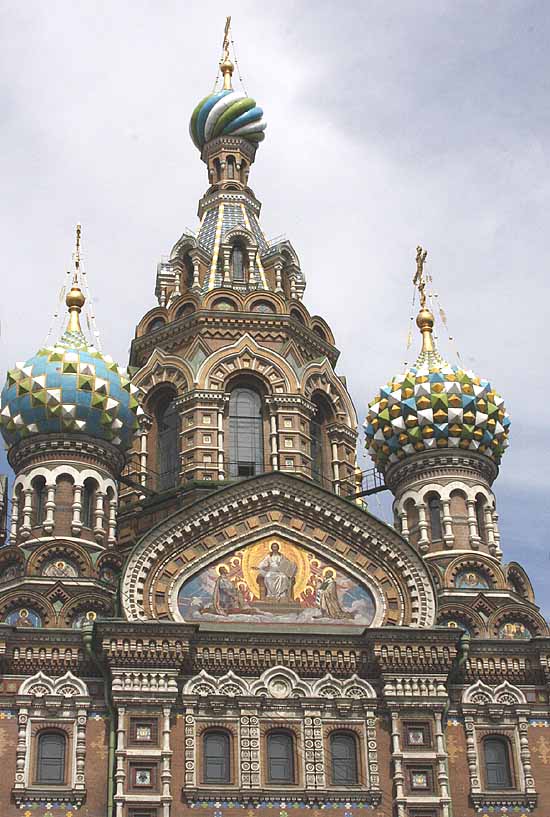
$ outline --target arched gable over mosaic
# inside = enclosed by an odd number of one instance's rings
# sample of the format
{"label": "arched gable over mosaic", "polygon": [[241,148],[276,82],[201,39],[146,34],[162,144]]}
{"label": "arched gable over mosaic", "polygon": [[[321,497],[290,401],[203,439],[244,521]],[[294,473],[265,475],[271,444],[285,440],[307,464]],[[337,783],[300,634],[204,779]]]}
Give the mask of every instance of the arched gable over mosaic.
{"label": "arched gable over mosaic", "polygon": [[[267,474],[237,485],[232,485],[199,503],[194,514],[178,512],[149,531],[137,545],[128,561],[122,585],[124,610],[129,620],[220,621],[307,623],[371,626],[395,625],[432,626],[435,619],[435,593],[428,570],[416,552],[399,534],[364,511],[298,478],[277,474]],[[286,563],[270,564],[274,549]]]}

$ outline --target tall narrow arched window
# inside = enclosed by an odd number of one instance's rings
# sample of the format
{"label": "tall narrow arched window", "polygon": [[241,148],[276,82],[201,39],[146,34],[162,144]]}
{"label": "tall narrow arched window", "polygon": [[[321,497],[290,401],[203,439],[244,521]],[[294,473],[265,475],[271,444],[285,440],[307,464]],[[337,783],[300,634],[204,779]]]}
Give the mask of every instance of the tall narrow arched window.
{"label": "tall narrow arched window", "polygon": [[235,179],[235,160],[233,156],[227,156],[227,179],[231,180]]}
{"label": "tall narrow arched window", "polygon": [[220,160],[216,158],[213,163],[214,165],[215,179],[213,180],[217,181],[221,181],[221,165]]}
{"label": "tall narrow arched window", "polygon": [[231,393],[229,403],[229,472],[232,477],[249,477],[264,471],[264,453],[262,403],[260,395],[255,391],[249,388],[237,387]]}
{"label": "tall narrow arched window", "polygon": [[311,473],[312,479],[327,488],[331,487],[332,480],[331,465],[331,452],[330,441],[328,436],[327,425],[331,417],[330,408],[320,396],[314,396],[313,401],[316,410],[310,421],[309,429],[310,433],[311,457]]}
{"label": "tall narrow arched window", "polygon": [[184,269],[182,275],[184,285],[183,289],[191,289],[193,285],[194,275],[194,270],[193,263],[189,255],[187,253],[183,259],[183,265]]}
{"label": "tall narrow arched window", "polygon": [[512,788],[512,778],[509,754],[509,745],[505,738],[491,736],[484,739],[483,746],[486,787],[490,790],[508,789]]}
{"label": "tall narrow arched window", "polygon": [[432,541],[441,540],[442,538],[441,502],[438,496],[431,496],[428,501],[428,506],[431,536]]}
{"label": "tall narrow arched window", "polygon": [[331,734],[330,739],[330,750],[332,777],[332,784],[339,786],[356,785],[358,781],[357,746],[354,734],[343,732],[336,732]]}
{"label": "tall narrow arched window", "polygon": [[486,534],[485,515],[485,498],[478,496],[475,501],[475,510],[478,533],[480,539],[485,542],[487,538]]}
{"label": "tall narrow arched window", "polygon": [[245,184],[247,183],[247,164],[245,160],[241,158],[241,169],[240,174],[242,183]]}
{"label": "tall narrow arched window", "polygon": [[65,784],[65,772],[66,738],[62,733],[56,732],[43,732],[39,734],[37,752],[36,783],[50,785],[61,784]]}
{"label": "tall narrow arched window", "polygon": [[203,739],[203,757],[204,783],[211,784],[217,784],[230,783],[230,739],[228,734],[222,731],[207,731]]}
{"label": "tall narrow arched window", "polygon": [[156,468],[158,476],[158,489],[161,491],[169,489],[176,485],[179,468],[179,419],[175,401],[172,394],[168,394],[157,403],[155,415],[157,436],[156,444]]}
{"label": "tall narrow arched window", "polygon": [[245,282],[245,264],[243,247],[237,242],[233,247],[231,254],[231,260],[232,280],[236,282]]}
{"label": "tall narrow arched window", "polygon": [[273,731],[269,733],[267,737],[267,778],[269,783],[278,785],[291,784],[295,783],[294,743],[293,736],[286,732]]}
{"label": "tall narrow arched window", "polygon": [[41,476],[34,478],[32,485],[33,487],[33,524],[37,526],[41,525],[44,521],[45,517],[46,487],[45,478]]}
{"label": "tall narrow arched window", "polygon": [[96,500],[96,483],[91,479],[86,479],[84,483],[82,494],[82,499],[81,520],[84,527],[93,528]]}

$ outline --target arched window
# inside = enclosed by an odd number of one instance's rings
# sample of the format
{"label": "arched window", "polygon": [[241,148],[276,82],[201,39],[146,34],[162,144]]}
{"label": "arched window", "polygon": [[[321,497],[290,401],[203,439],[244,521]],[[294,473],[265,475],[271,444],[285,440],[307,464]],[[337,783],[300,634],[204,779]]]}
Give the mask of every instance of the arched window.
{"label": "arched window", "polygon": [[36,778],[36,783],[52,785],[65,783],[65,771],[66,737],[62,733],[56,732],[41,732],[38,738]]}
{"label": "arched window", "polygon": [[508,742],[504,738],[491,736],[484,739],[483,744],[483,749],[486,785],[487,789],[492,790],[508,789],[512,788],[512,777],[510,765]]}
{"label": "arched window", "polygon": [[268,782],[274,784],[293,784],[295,780],[294,747],[293,737],[289,733],[285,732],[274,731],[268,734],[267,739],[267,774]]}
{"label": "arched window", "polygon": [[249,388],[237,387],[231,393],[229,403],[229,472],[232,477],[249,477],[264,471],[264,453],[262,403],[260,395],[255,391]]}
{"label": "arched window", "polygon": [[186,303],[179,307],[176,313],[176,319],[180,319],[189,316],[195,312],[195,308],[193,304],[189,303]]}
{"label": "arched window", "polygon": [[486,542],[485,510],[485,498],[478,496],[475,501],[475,510],[478,533],[479,538],[484,542]]}
{"label": "arched window", "polygon": [[213,784],[230,783],[230,739],[228,734],[222,731],[209,731],[204,735],[203,742],[203,755],[204,783]]}
{"label": "arched window", "polygon": [[330,740],[331,766],[332,772],[332,783],[337,786],[356,785],[358,781],[357,746],[355,736],[350,733],[341,732],[331,733]]}
{"label": "arched window", "polygon": [[213,163],[214,165],[215,177],[215,181],[220,181],[221,179],[221,165],[220,160],[216,158]]}
{"label": "arched window", "polygon": [[176,485],[179,467],[179,418],[173,395],[167,394],[157,403],[155,415],[156,419],[157,442],[156,451],[156,468],[158,476],[158,490],[163,491],[171,488]]}
{"label": "arched window", "polygon": [[439,497],[435,496],[431,496],[428,501],[428,506],[431,534],[432,541],[441,540],[442,538],[441,504]]}
{"label": "arched window", "polygon": [[327,430],[327,424],[331,418],[331,414],[330,407],[322,397],[315,395],[312,401],[316,408],[315,413],[311,419],[309,428],[311,441],[311,475],[313,480],[327,488],[331,488],[331,460],[330,443]]}
{"label": "arched window", "polygon": [[182,275],[184,289],[189,289],[192,287],[194,278],[194,268],[193,263],[189,255],[187,253],[183,259],[183,263],[184,269]]}
{"label": "arched window", "polygon": [[147,329],[148,332],[152,332],[157,330],[165,326],[165,319],[158,317],[152,320]]}
{"label": "arched window", "polygon": [[41,476],[34,478],[32,485],[34,493],[33,500],[33,505],[34,515],[33,524],[39,526],[43,524],[45,517],[46,487],[45,478]]}
{"label": "arched window", "polygon": [[81,520],[84,527],[93,528],[96,499],[96,483],[91,479],[85,479],[82,495],[82,501]]}
{"label": "arched window", "polygon": [[319,325],[315,325],[314,327],[313,325],[313,332],[317,334],[323,341],[327,341],[326,333],[325,332]]}
{"label": "arched window", "polygon": [[232,280],[235,282],[245,282],[245,264],[243,247],[237,242],[233,247],[231,255],[231,260]]}
{"label": "arched window", "polygon": [[241,158],[241,169],[240,173],[241,177],[241,182],[244,184],[248,183],[247,182],[247,164],[245,160]]}
{"label": "arched window", "polygon": [[229,156],[227,159],[227,179],[232,180],[235,178],[235,161],[233,156]]}

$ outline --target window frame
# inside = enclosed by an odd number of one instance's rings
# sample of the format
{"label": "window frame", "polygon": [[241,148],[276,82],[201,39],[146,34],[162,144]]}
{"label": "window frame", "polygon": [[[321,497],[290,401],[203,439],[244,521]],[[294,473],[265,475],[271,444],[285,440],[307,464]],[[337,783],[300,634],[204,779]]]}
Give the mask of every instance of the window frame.
{"label": "window frame", "polygon": [[[499,733],[490,733],[482,736],[480,742],[480,756],[483,773],[483,782],[485,791],[490,792],[506,792],[517,791],[517,785],[515,771],[513,761],[513,753],[511,744],[508,737]],[[508,775],[509,785],[501,786],[494,786],[489,784],[489,779],[487,767],[486,748],[486,744],[490,741],[499,742],[504,748],[505,752],[506,768]]]}
{"label": "window frame", "polygon": [[[430,533],[430,538],[432,542],[436,542],[443,541],[444,536],[443,523],[443,510],[441,497],[433,493],[426,498],[426,503],[428,512]],[[434,535],[434,527],[438,536]],[[438,520],[434,526],[434,519]]]}
{"label": "window frame", "polygon": [[[296,737],[294,733],[287,729],[272,729],[265,735],[265,771],[266,783],[271,786],[277,787],[284,786],[293,786],[297,785],[297,774]],[[289,756],[290,762],[290,774],[288,779],[274,779],[272,776],[272,759],[270,755],[270,742],[277,737],[283,737],[287,739],[290,750]]]}
{"label": "window frame", "polygon": [[[40,730],[36,736],[34,767],[34,773],[32,783],[33,786],[39,786],[49,788],[65,787],[68,785],[67,776],[67,764],[69,753],[69,737],[65,731],[61,729],[47,727]],[[62,770],[61,780],[46,780],[42,778],[41,773],[41,746],[45,738],[53,736],[60,738],[63,741]]]}
{"label": "window frame", "polygon": [[[233,735],[226,729],[216,727],[214,728],[208,728],[201,733],[202,772],[202,784],[206,786],[232,785],[233,781]],[[226,768],[226,774],[223,778],[210,779],[208,773],[208,762],[207,741],[215,736],[223,738],[225,748],[223,761]]]}
{"label": "window frame", "polygon": [[[328,736],[328,744],[330,767],[330,785],[339,788],[351,786],[355,787],[360,785],[361,779],[361,760],[357,735],[348,729],[335,729],[330,732]],[[337,782],[335,778],[335,760],[333,748],[333,742],[340,738],[344,738],[349,739],[353,748],[354,773],[353,780],[349,780]]]}
{"label": "window frame", "polygon": [[[230,478],[235,479],[252,477],[266,472],[266,462],[264,416],[265,412],[263,393],[251,383],[236,383],[229,395],[227,421],[228,440],[227,445],[228,454],[227,468]],[[251,398],[250,407],[244,409],[238,405],[246,392]]]}

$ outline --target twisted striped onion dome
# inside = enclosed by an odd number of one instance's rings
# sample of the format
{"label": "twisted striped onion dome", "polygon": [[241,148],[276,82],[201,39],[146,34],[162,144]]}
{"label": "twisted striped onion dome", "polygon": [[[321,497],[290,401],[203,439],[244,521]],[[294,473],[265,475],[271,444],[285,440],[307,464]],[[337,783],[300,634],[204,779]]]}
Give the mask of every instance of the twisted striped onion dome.
{"label": "twisted striped onion dome", "polygon": [[68,328],[58,342],[52,346],[40,349],[34,356],[10,370],[0,397],[0,430],[6,443],[10,447],[30,435],[65,432],[80,433],[109,442],[124,449],[129,448],[137,425],[137,415],[140,410],[137,399],[138,389],[131,382],[126,372],[107,355],[101,353],[88,343],[80,328],[78,315],[84,302],[84,295],[74,284],[67,296],[70,316]]}
{"label": "twisted striped onion dome", "polygon": [[416,321],[423,334],[423,348],[415,364],[389,381],[369,404],[369,409],[365,423],[366,446],[378,470],[384,472],[392,465],[416,453],[428,450],[449,449],[473,451],[486,456],[498,464],[508,443],[510,420],[505,408],[503,399],[493,388],[490,383],[468,370],[450,364],[441,357],[432,341],[433,315],[427,310],[422,310]]}
{"label": "twisted striped onion dome", "polygon": [[212,94],[201,100],[194,110],[190,122],[190,134],[193,142],[200,151],[209,140],[225,135],[239,136],[254,144],[258,143],[264,139],[267,124],[263,119],[263,111],[261,107],[257,106],[255,100],[243,93],[230,88]]}

